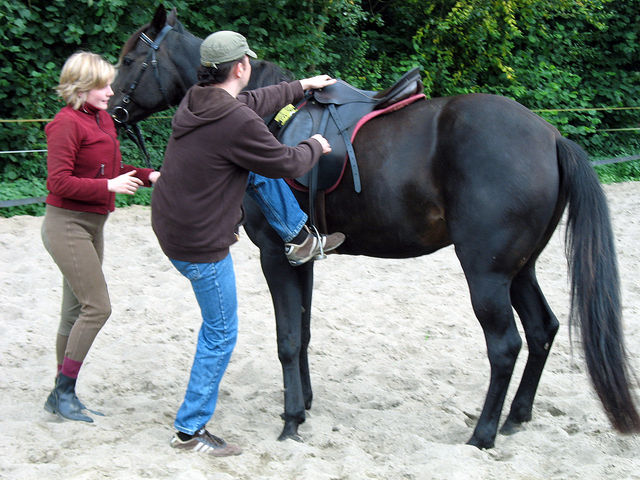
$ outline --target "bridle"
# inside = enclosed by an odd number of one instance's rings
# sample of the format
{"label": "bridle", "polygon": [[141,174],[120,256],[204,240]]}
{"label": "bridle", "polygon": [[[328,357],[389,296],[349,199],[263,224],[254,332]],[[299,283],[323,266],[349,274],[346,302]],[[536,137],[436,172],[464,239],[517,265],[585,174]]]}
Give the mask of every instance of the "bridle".
{"label": "bridle", "polygon": [[123,96],[119,105],[114,108],[112,114],[112,118],[117,125],[123,128],[129,137],[140,149],[143,153],[148,167],[152,169],[149,155],[146,149],[140,129],[137,124],[128,124],[129,114],[127,107],[131,102],[135,102],[133,95],[142,77],[151,64],[155,80],[162,95],[166,108],[170,107],[166,92],[160,80],[159,67],[156,54],[162,42],[173,26],[166,24],[154,40],[148,37],[144,32],[139,35],[140,40],[150,47],[150,49],[144,61],[138,74],[133,81],[123,92]]}

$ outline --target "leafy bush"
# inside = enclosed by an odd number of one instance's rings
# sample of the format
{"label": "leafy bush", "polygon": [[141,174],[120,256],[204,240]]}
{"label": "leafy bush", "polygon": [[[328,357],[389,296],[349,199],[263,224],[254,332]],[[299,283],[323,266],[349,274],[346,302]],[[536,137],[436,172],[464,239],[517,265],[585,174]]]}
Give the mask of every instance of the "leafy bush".
{"label": "leafy bush", "polygon": [[[9,182],[0,182],[0,201],[28,198],[34,198],[45,196],[48,194],[45,183],[45,180],[36,178],[30,179],[19,179]],[[31,215],[38,216],[44,214],[44,203],[35,203],[5,208],[0,208],[0,216],[7,217],[15,215]]]}
{"label": "leafy bush", "polygon": [[[420,66],[427,96],[440,96],[479,91],[508,96],[540,114],[564,134],[585,147],[592,157],[603,158],[635,154],[640,150],[640,72],[636,66],[640,53],[640,11],[637,0],[476,0],[456,1],[390,0],[383,2],[363,2],[359,0],[176,0],[166,8],[176,7],[179,19],[189,31],[202,38],[218,29],[232,29],[243,33],[260,56],[294,72],[298,78],[325,72],[363,88],[374,90],[383,89],[411,67]],[[150,0],[76,0],[68,3],[62,0],[0,0],[0,101],[0,120],[49,119],[62,107],[54,92],[61,65],[69,55],[80,49],[99,52],[115,64],[125,40],[142,25],[150,21],[158,3]],[[36,180],[42,181],[46,174],[44,154],[0,154],[0,179],[3,197],[18,191],[7,187],[14,183],[24,189],[33,184],[34,191],[20,195],[37,196]],[[3,122],[0,131],[0,151],[45,149],[44,121]],[[147,120],[142,126],[154,165],[160,165],[169,131],[167,119]],[[597,169],[605,179],[638,179],[636,163],[609,166]],[[122,149],[126,163],[145,165],[135,146],[123,138]]]}

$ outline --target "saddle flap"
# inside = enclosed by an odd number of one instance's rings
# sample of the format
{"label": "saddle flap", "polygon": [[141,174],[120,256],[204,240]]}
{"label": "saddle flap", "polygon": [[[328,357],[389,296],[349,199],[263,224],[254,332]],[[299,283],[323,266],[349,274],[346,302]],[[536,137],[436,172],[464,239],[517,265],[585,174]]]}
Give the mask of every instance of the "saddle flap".
{"label": "saddle flap", "polygon": [[[329,120],[324,132],[319,132],[323,114],[327,107],[314,101],[309,101],[290,118],[278,135],[279,141],[286,145],[295,146],[316,133],[320,133],[327,138],[332,147],[332,152],[322,155],[318,164],[318,188],[323,191],[336,184],[343,170],[347,152],[344,142],[338,133],[335,124]],[[310,172],[296,179],[301,185],[308,187],[310,183]]]}

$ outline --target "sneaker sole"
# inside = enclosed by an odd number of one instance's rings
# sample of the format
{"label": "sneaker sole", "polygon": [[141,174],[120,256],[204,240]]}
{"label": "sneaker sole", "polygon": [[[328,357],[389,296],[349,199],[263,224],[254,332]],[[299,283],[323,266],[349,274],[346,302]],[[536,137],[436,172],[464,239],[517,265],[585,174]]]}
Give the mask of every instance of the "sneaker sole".
{"label": "sneaker sole", "polygon": [[236,446],[220,448],[218,449],[200,444],[193,447],[184,447],[177,443],[170,441],[170,446],[178,452],[185,453],[199,453],[210,456],[219,457],[237,456],[243,453],[242,449]]}

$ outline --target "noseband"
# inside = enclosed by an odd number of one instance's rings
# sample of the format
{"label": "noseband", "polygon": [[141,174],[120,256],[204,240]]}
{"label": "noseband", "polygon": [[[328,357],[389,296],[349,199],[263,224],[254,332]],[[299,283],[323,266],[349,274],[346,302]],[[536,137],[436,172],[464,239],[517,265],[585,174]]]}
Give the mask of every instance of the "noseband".
{"label": "noseband", "polygon": [[153,68],[154,77],[161,93],[166,107],[170,107],[166,92],[162,85],[160,78],[158,61],[156,55],[161,43],[165,38],[167,34],[173,27],[167,24],[163,28],[157,36],[155,40],[150,39],[144,32],[140,34],[139,39],[149,46],[150,50],[141,66],[141,69],[135,79],[124,92],[120,105],[116,106],[113,110],[112,117],[115,123],[124,128],[126,132],[133,142],[138,146],[145,156],[147,165],[151,168],[150,158],[145,147],[143,138],[137,124],[130,125],[128,122],[129,118],[129,112],[126,107],[133,101],[133,95],[144,73],[151,64]]}

